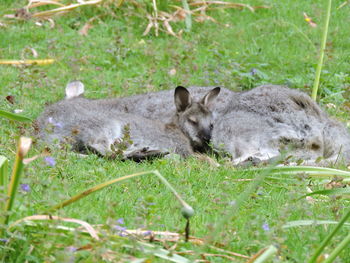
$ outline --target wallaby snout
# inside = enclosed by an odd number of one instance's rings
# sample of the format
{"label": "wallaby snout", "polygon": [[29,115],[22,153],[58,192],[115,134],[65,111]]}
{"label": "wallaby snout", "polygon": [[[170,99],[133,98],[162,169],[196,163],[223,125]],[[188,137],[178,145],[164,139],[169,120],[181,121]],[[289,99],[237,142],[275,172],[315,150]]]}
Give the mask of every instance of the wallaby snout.
{"label": "wallaby snout", "polygon": [[211,135],[211,130],[203,130],[203,131],[199,133],[199,135],[202,139],[204,143],[209,143],[209,142],[211,139],[212,133]]}

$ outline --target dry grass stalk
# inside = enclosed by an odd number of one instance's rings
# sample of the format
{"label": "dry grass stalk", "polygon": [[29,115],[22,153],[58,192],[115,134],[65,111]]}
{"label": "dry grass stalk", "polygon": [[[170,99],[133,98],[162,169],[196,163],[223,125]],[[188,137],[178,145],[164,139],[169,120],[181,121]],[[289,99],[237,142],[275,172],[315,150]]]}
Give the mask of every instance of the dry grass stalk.
{"label": "dry grass stalk", "polygon": [[23,60],[7,60],[1,59],[0,61],[0,65],[35,65],[33,64],[40,65],[46,65],[54,63],[55,60],[53,59],[47,59]]}
{"label": "dry grass stalk", "polygon": [[251,6],[247,4],[237,3],[228,2],[224,1],[195,1],[197,2],[192,2],[188,5],[193,6],[201,6],[218,5],[218,7],[211,8],[211,9],[226,8],[231,8],[242,9],[246,8],[253,12],[257,9],[261,9],[271,8],[268,6]]}
{"label": "dry grass stalk", "polygon": [[[171,6],[176,9],[173,13],[169,13],[157,10],[155,0],[153,0],[154,12],[153,16],[148,14],[147,18],[149,22],[143,34],[144,36],[149,34],[150,30],[154,27],[155,31],[155,35],[158,36],[160,30],[168,34],[178,38],[182,36],[182,30],[176,33],[173,29],[170,23],[178,22],[185,20],[188,14],[195,17],[195,22],[201,22],[210,21],[219,24],[214,18],[206,14],[206,11],[210,10],[226,8],[230,8],[241,9],[246,8],[253,12],[259,8],[270,8],[267,6],[251,6],[246,4],[226,2],[224,1],[200,1],[192,2],[188,5],[196,8],[192,10],[186,10],[182,7],[176,6]],[[162,27],[159,26],[162,25]]]}
{"label": "dry grass stalk", "polygon": [[[5,15],[3,16],[7,18],[18,19],[22,19],[27,20],[31,18],[47,19],[51,17],[56,15],[60,15],[73,10],[79,7],[90,5],[95,5],[99,4],[103,2],[103,0],[78,1],[78,3],[73,4],[65,5],[59,2],[59,0],[29,0],[29,3],[23,8],[17,10],[15,14]],[[47,5],[55,5],[60,7],[49,10],[34,13],[30,13],[29,10],[30,9],[42,6],[46,6]],[[124,0],[119,0],[117,4],[121,4]]]}
{"label": "dry grass stalk", "polygon": [[92,1],[83,2],[79,4],[72,4],[58,8],[50,10],[39,12],[32,14],[32,17],[39,18],[47,18],[52,16],[57,15],[63,14],[69,11],[71,11],[79,7],[90,5],[96,5],[102,2],[104,0],[90,0]]}
{"label": "dry grass stalk", "polygon": [[35,215],[31,216],[25,217],[16,221],[9,226],[9,230],[10,229],[23,222],[33,221],[44,220],[50,220],[61,221],[79,224],[80,225],[85,229],[87,233],[89,233],[91,237],[97,240],[99,240],[98,234],[97,233],[95,229],[88,223],[84,221],[76,219],[70,218],[64,218],[56,216],[46,215]]}
{"label": "dry grass stalk", "polygon": [[[183,237],[183,235],[174,232],[162,231],[149,231],[137,229],[135,230],[131,229],[127,229],[122,232],[126,236],[133,236],[137,238],[141,237],[145,240],[152,240],[152,242],[179,242]],[[230,251],[217,247],[213,245],[209,245],[210,248],[219,252],[228,254],[228,255],[246,259],[250,259],[250,257],[242,254]],[[189,240],[192,244],[201,246],[205,244],[204,239],[192,236],[190,235]],[[105,225],[94,225],[95,230],[104,226]],[[202,254],[209,256],[219,256],[222,254]],[[79,231],[86,232],[85,229],[78,228]],[[223,257],[232,259],[232,257],[228,258],[227,254],[221,257]],[[180,254],[180,251],[175,253]],[[188,253],[192,253],[189,250]]]}
{"label": "dry grass stalk", "polygon": [[60,0],[29,0],[29,2],[27,6],[25,7],[29,9],[29,8],[33,8],[45,5],[55,5],[63,7],[66,6],[58,1]]}

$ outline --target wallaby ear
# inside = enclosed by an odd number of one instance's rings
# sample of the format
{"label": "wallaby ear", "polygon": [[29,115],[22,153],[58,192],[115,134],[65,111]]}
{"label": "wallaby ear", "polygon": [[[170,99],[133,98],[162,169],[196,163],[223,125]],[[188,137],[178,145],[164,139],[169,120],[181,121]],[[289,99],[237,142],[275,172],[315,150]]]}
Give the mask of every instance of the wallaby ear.
{"label": "wallaby ear", "polygon": [[175,105],[178,112],[182,112],[182,111],[186,110],[187,107],[191,105],[192,101],[191,95],[187,89],[181,86],[178,86],[175,90],[174,97],[175,101]]}
{"label": "wallaby ear", "polygon": [[78,81],[72,81],[67,84],[65,91],[66,95],[66,99],[69,99],[80,96],[81,95],[84,93],[84,84],[82,82]]}
{"label": "wallaby ear", "polygon": [[205,95],[201,101],[202,104],[207,107],[211,107],[210,106],[213,101],[219,94],[221,89],[219,88],[221,87],[217,87],[213,89]]}

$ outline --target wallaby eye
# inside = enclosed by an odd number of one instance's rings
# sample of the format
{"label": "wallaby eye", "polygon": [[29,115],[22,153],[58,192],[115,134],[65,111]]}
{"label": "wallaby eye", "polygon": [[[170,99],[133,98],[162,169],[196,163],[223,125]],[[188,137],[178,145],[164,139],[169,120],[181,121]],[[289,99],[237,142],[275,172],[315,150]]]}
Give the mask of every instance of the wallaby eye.
{"label": "wallaby eye", "polygon": [[211,125],[209,126],[210,130],[213,130],[213,124],[209,124]]}
{"label": "wallaby eye", "polygon": [[194,117],[189,117],[189,119],[188,119],[191,124],[196,125],[198,124],[198,120]]}

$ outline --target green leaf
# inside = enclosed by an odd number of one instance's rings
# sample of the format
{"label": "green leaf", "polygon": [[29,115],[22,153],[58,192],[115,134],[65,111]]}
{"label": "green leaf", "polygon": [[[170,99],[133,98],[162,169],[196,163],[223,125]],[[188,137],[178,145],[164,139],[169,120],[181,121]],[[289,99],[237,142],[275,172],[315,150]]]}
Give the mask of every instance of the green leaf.
{"label": "green leaf", "polygon": [[[308,263],[313,263],[317,261],[317,259],[322,252],[325,248],[330,242],[331,240],[335,235],[343,226],[350,216],[350,210],[348,210],[348,211],[342,218],[336,226],[327,236],[321,243],[312,256],[309,260]],[[331,254],[333,258],[333,256],[337,256],[340,251],[344,248],[344,244],[348,244],[350,236],[350,234],[349,234],[346,239],[345,239],[335,248]],[[330,260],[331,256],[325,260],[328,262],[333,262]]]}
{"label": "green leaf", "polygon": [[[0,156],[0,194],[6,195],[7,194],[8,178],[8,159],[4,156]],[[0,211],[3,211],[5,208],[5,202],[0,202]]]}
{"label": "green leaf", "polygon": [[[30,138],[24,137],[20,137],[18,143],[16,156],[14,164],[12,171],[11,179],[10,181],[7,195],[8,197],[6,204],[5,211],[8,212],[12,210],[13,205],[15,201],[16,195],[20,180],[21,174],[22,176],[24,166],[23,161],[24,158],[28,152],[30,148],[32,141]],[[5,219],[5,224],[8,224],[9,219],[9,215],[7,215]]]}
{"label": "green leaf", "polygon": [[[350,178],[350,172],[331,168],[320,167],[306,166],[282,166],[280,167],[276,167],[272,169],[270,173],[275,174],[280,174],[291,175],[304,173],[310,176],[315,177],[320,177],[320,178],[336,176],[346,177]],[[253,169],[258,171],[261,170],[265,170],[268,168],[265,168],[261,169]]]}
{"label": "green leaf", "polygon": [[267,262],[265,261],[271,262],[271,257],[272,257],[278,252],[277,248],[273,245],[270,245],[259,257],[254,260],[254,263],[260,263]]}
{"label": "green leaf", "polygon": [[330,253],[329,257],[324,260],[324,263],[330,263],[334,262],[335,258],[339,255],[342,250],[350,244],[350,234],[348,234],[346,238],[342,240],[338,246]]}
{"label": "green leaf", "polygon": [[[304,226],[308,226],[323,225],[337,224],[339,223],[338,221],[324,220],[295,220],[297,221],[292,221],[288,222],[281,227],[284,228],[288,228]],[[350,226],[350,223],[346,223],[343,225]]]}
{"label": "green leaf", "polygon": [[29,118],[24,116],[19,115],[9,112],[1,110],[0,111],[0,116],[3,117],[4,117],[11,120],[23,122],[30,122],[33,121]]}
{"label": "green leaf", "polygon": [[319,194],[320,195],[335,195],[350,194],[350,188],[337,188],[335,189],[322,190],[311,192],[313,193],[309,193],[301,197],[300,198],[300,199],[305,197],[308,196]]}
{"label": "green leaf", "polygon": [[190,8],[188,4],[187,0],[182,0],[182,4],[184,9],[186,12],[185,22],[186,26],[186,31],[189,32],[191,31],[192,25],[192,21]]}

